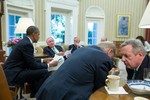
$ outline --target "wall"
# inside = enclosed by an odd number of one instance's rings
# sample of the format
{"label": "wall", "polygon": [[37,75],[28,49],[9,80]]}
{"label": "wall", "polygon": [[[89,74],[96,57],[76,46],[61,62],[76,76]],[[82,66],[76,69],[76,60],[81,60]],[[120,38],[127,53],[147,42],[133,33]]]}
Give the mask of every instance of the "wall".
{"label": "wall", "polygon": [[[145,29],[139,29],[138,26],[139,23],[147,4],[147,0],[79,0],[79,11],[78,30],[78,34],[81,40],[84,41],[85,27],[85,13],[88,7],[92,6],[93,5],[101,7],[105,12],[105,36],[109,39],[107,40],[116,41],[123,41],[127,39],[129,38],[116,38],[116,18],[118,14],[130,14],[131,16],[131,31],[130,38],[134,38],[139,35],[145,36]],[[44,0],[34,0],[35,4],[35,16],[34,14],[35,20],[35,24],[39,27],[40,31],[41,32],[40,41],[45,41],[45,26],[46,28],[45,21],[45,17]],[[4,16],[2,18],[2,29],[4,29],[6,25],[4,24],[6,24]],[[2,40],[5,41],[6,39],[5,35],[2,35]],[[5,30],[1,30],[3,31],[2,34],[5,34],[6,32]]]}
{"label": "wall", "polygon": [[40,40],[46,41],[45,40],[46,34],[45,31],[46,33],[45,29],[46,25],[45,24],[45,12],[44,8],[45,10],[45,5],[44,0],[34,0],[35,4],[35,26],[36,24],[40,31]]}
{"label": "wall", "polygon": [[[138,26],[139,23],[142,17],[142,16],[147,4],[147,0],[79,0],[79,13],[78,30],[78,34],[83,41],[84,41],[85,27],[85,14],[88,7],[92,6],[92,5],[101,7],[104,11],[105,15],[105,36],[109,39],[107,40],[114,41],[123,41],[130,38],[134,38],[139,35],[145,36],[145,29],[139,29]],[[129,38],[116,38],[116,26],[117,15],[119,14],[129,14],[131,17],[131,28],[130,33],[131,33]]]}

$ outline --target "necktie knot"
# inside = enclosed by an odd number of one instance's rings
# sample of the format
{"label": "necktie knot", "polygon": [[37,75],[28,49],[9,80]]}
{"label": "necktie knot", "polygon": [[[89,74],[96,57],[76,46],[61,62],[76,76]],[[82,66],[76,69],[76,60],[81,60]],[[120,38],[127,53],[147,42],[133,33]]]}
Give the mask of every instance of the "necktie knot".
{"label": "necktie knot", "polygon": [[132,80],[134,80],[136,75],[136,70],[134,70],[132,78]]}

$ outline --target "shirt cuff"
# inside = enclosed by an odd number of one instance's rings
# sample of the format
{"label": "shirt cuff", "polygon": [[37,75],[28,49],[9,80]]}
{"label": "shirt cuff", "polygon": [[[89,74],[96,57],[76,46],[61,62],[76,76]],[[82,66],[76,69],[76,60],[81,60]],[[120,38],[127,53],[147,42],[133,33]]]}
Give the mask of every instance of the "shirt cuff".
{"label": "shirt cuff", "polygon": [[44,59],[41,59],[41,63],[43,63]]}
{"label": "shirt cuff", "polygon": [[48,67],[50,67],[50,64],[47,64]]}

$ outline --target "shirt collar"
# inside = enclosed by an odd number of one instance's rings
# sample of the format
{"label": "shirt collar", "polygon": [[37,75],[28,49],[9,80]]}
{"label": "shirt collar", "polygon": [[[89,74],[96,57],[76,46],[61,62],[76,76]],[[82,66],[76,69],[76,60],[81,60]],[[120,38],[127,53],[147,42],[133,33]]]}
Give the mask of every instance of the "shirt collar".
{"label": "shirt collar", "polygon": [[[142,63],[135,69],[137,72]],[[143,60],[146,58],[144,56],[144,59]],[[144,61],[142,61],[142,62],[143,62]]]}
{"label": "shirt collar", "polygon": [[33,43],[33,42],[30,37],[27,36],[31,43]]}

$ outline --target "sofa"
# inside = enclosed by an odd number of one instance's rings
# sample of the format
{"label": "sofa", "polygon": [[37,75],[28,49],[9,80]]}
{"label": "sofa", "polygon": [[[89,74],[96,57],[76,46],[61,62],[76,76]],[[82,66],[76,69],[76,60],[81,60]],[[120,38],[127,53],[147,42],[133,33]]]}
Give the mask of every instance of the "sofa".
{"label": "sofa", "polygon": [[[47,46],[48,45],[43,45],[35,47],[35,55],[40,56],[44,55],[43,52],[43,48]],[[61,46],[63,50],[64,53],[67,49],[68,51],[69,45],[66,45],[64,44],[62,45]]]}
{"label": "sofa", "polygon": [[[43,52],[43,48],[47,46],[48,45],[43,45],[35,47],[35,54],[36,56],[40,56],[40,57],[44,55]],[[61,46],[63,50],[63,52],[64,52],[69,49],[69,45],[64,44],[62,45]],[[117,67],[118,65],[119,59],[120,58],[116,57],[112,60],[114,60],[114,63]]]}

